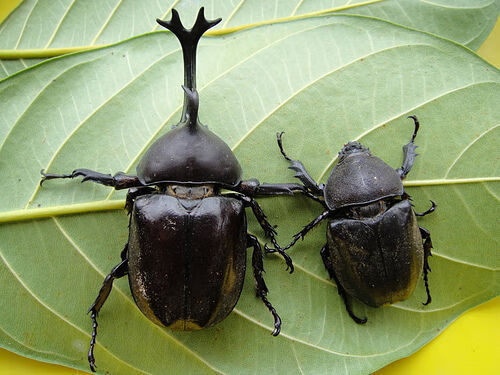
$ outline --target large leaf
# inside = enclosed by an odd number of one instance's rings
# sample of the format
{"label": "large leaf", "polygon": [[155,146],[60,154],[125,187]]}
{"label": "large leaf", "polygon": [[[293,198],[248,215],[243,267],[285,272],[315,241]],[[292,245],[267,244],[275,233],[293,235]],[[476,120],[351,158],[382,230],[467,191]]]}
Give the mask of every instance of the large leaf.
{"label": "large leaf", "polygon": [[[0,50],[38,49],[43,56],[43,49],[90,46],[114,43],[133,36],[151,31],[158,30],[159,26],[154,21],[157,17],[168,18],[173,6],[182,13],[187,26],[191,24],[200,6],[206,5],[207,17],[215,18],[220,17],[224,20],[215,28],[220,30],[295,16],[332,12],[366,15],[380,18],[406,26],[434,33],[458,42],[476,50],[486,38],[493,26],[500,11],[500,0],[439,0],[434,2],[410,0],[324,0],[302,0],[298,1],[278,0],[271,2],[267,0],[247,1],[214,1],[172,0],[160,2],[156,0],[59,0],[26,0],[0,25]],[[0,78],[5,77],[40,61],[36,59],[0,61]],[[44,56],[49,57],[49,51]]]}
{"label": "large leaf", "polygon": [[[401,161],[401,147],[411,136],[412,124],[405,117],[415,113],[423,124],[417,139],[420,156],[406,181],[418,211],[426,209],[432,198],[440,207],[420,222],[432,232],[435,247],[430,280],[434,303],[424,308],[425,291],[421,284],[410,301],[376,309],[355,303],[355,310],[370,320],[362,327],[349,320],[342,303],[321,262],[319,251],[325,240],[324,226],[309,235],[292,250],[297,272],[288,276],[281,258],[269,257],[266,262],[270,299],[285,320],[281,336],[271,338],[272,317],[255,296],[250,272],[236,310],[217,327],[194,333],[174,332],[156,327],[139,312],[131,299],[126,280],[120,280],[100,315],[100,329],[96,353],[100,370],[115,374],[212,373],[243,373],[366,374],[418,349],[463,311],[498,294],[496,216],[498,197],[498,130],[499,72],[465,48],[433,36],[374,19],[356,16],[331,16],[266,26],[215,38],[204,38],[200,44],[198,69],[202,119],[233,148],[247,176],[270,182],[294,180],[277,148],[274,134],[285,129],[284,144],[291,157],[302,159],[314,177],[324,182],[340,148],[348,140],[359,139],[395,168]],[[120,170],[133,173],[138,160],[154,139],[170,129],[180,116],[182,68],[178,42],[168,33],[154,33],[131,39],[115,46],[54,59],[0,82],[0,173],[0,221],[0,276],[3,288],[0,316],[0,345],[25,355],[84,369],[91,323],[85,313],[106,274],[119,260],[119,253],[127,237],[127,217],[121,208],[124,195],[105,187],[76,181],[51,181],[39,187],[40,169],[63,173],[80,166],[110,173]],[[271,221],[278,224],[282,243],[322,210],[316,203],[300,197],[261,199]],[[266,241],[254,219],[248,229]]]}

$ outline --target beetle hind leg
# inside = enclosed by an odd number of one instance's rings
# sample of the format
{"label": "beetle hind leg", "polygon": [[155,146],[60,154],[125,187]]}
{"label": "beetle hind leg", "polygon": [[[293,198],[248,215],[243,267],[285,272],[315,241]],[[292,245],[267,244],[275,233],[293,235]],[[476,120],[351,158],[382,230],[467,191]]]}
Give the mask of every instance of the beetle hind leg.
{"label": "beetle hind leg", "polygon": [[345,304],[346,310],[351,318],[358,324],[364,324],[367,322],[367,318],[360,318],[356,316],[352,310],[352,305],[350,297],[340,283],[334,272],[333,267],[329,258],[328,250],[326,243],[322,248],[320,253],[324,263],[325,267],[329,274],[330,278],[334,280],[337,286],[339,295],[341,296]]}
{"label": "beetle hind leg", "polygon": [[432,299],[430,292],[428,278],[428,273],[431,272],[431,269],[428,262],[428,257],[432,255],[431,251],[432,247],[432,242],[431,238],[430,233],[426,228],[419,227],[424,243],[423,242],[424,251],[424,255],[423,276],[424,282],[427,295],[427,301],[422,305],[427,305],[431,303]]}
{"label": "beetle hind leg", "polygon": [[118,265],[114,267],[104,280],[102,286],[96,299],[87,312],[91,313],[92,325],[92,332],[88,355],[88,360],[91,371],[95,372],[96,368],[94,354],[94,349],[96,342],[98,324],[97,321],[97,317],[100,310],[107,299],[112,289],[113,281],[124,276],[128,273],[128,259],[126,259],[127,245],[126,245],[122,252],[122,260]]}
{"label": "beetle hind leg", "polygon": [[268,301],[267,297],[268,289],[263,277],[262,274],[264,272],[263,261],[263,255],[261,246],[257,238],[253,235],[247,234],[247,243],[248,247],[253,247],[252,260],[252,264],[254,277],[256,283],[257,295],[263,302],[268,309],[274,317],[274,330],[272,331],[272,335],[275,336],[279,335],[281,328],[282,321],[272,304]]}

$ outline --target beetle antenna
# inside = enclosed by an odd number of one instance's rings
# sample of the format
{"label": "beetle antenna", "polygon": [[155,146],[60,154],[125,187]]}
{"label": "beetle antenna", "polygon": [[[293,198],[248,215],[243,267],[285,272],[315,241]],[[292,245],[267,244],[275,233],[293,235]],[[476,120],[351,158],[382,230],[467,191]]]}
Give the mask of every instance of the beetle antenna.
{"label": "beetle antenna", "polygon": [[[191,29],[187,29],[183,26],[178,13],[175,9],[172,9],[172,16],[170,21],[164,21],[157,18],[157,23],[166,28],[176,35],[182,47],[184,63],[184,86],[189,89],[194,90],[196,89],[196,51],[199,40],[206,31],[220,22],[221,18],[214,20],[206,20],[204,13],[204,7],[201,7],[198,14],[196,21]],[[190,100],[189,95],[185,89],[184,104],[181,122],[185,122]]]}

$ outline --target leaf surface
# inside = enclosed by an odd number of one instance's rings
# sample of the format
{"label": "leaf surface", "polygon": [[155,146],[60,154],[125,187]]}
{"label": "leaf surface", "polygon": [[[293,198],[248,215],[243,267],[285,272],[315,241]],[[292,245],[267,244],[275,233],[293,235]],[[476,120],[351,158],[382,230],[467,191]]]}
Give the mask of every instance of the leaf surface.
{"label": "leaf surface", "polygon": [[[359,140],[395,169],[401,164],[401,146],[408,142],[413,127],[407,116],[415,113],[423,125],[417,138],[419,156],[406,182],[418,212],[426,210],[431,199],[439,204],[435,213],[422,219],[420,224],[432,232],[434,247],[430,283],[434,302],[426,308],[423,282],[408,301],[377,309],[354,303],[357,313],[370,319],[364,327],[350,321],[333,283],[329,280],[318,252],[325,241],[325,226],[319,227],[291,250],[297,272],[287,275],[282,259],[267,256],[265,277],[270,290],[269,297],[285,322],[280,337],[270,337],[272,318],[254,293],[251,272],[247,272],[244,291],[234,312],[215,328],[192,333],[161,330],[146,319],[134,305],[126,280],[120,280],[102,311],[96,354],[100,371],[121,374],[216,373],[365,374],[412,353],[435,336],[460,313],[498,294],[498,241],[495,209],[498,205],[498,164],[499,72],[470,51],[446,40],[375,19],[357,16],[337,15],[264,26],[229,35],[202,39],[199,51],[198,82],[201,104],[201,120],[231,146],[243,167],[245,178],[257,177],[261,182],[293,182],[293,174],[277,149],[275,134],[285,130],[284,145],[290,156],[303,161],[314,178],[325,181],[344,142]],[[127,216],[122,210],[105,210],[123,204],[124,193],[93,184],[74,181],[50,181],[39,187],[40,168],[52,173],[67,173],[80,166],[108,173],[123,171],[131,173],[150,144],[179,120],[182,106],[182,55],[177,41],[167,32],[143,35],[114,46],[54,59],[0,82],[0,192],[0,276],[3,289],[0,319],[0,345],[28,356],[84,369],[91,322],[85,313],[109,270],[119,262],[119,253],[127,239]],[[286,243],[302,226],[322,212],[320,206],[301,197],[260,199],[271,222],[279,225],[280,243]],[[249,211],[249,231],[266,241]],[[80,214],[64,215],[76,207]],[[37,211],[49,217],[35,219]]]}

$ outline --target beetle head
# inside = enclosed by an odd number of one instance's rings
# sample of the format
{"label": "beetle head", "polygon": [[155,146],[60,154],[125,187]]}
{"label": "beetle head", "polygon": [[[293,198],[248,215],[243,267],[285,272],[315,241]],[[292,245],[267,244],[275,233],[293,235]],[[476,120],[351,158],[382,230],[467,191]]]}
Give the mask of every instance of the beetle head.
{"label": "beetle head", "polygon": [[195,23],[191,29],[184,28],[176,11],[172,9],[172,17],[170,21],[157,20],[159,24],[170,30],[179,40],[183,51],[184,67],[184,105],[180,123],[172,130],[161,137],[149,148],[137,167],[138,177],[143,184],[151,185],[175,183],[179,184],[202,185],[210,184],[226,186],[234,186],[240,182],[242,171],[239,163],[229,147],[224,141],[201,124],[198,117],[199,97],[196,87],[195,73],[196,63],[196,50],[198,42],[204,32],[217,24],[220,20],[209,21],[205,19],[203,7],[201,8]]}
{"label": "beetle head", "polygon": [[357,154],[364,154],[371,155],[370,150],[358,142],[354,141],[353,141],[344,145],[342,149],[339,153],[339,160],[343,159],[347,156]]}

